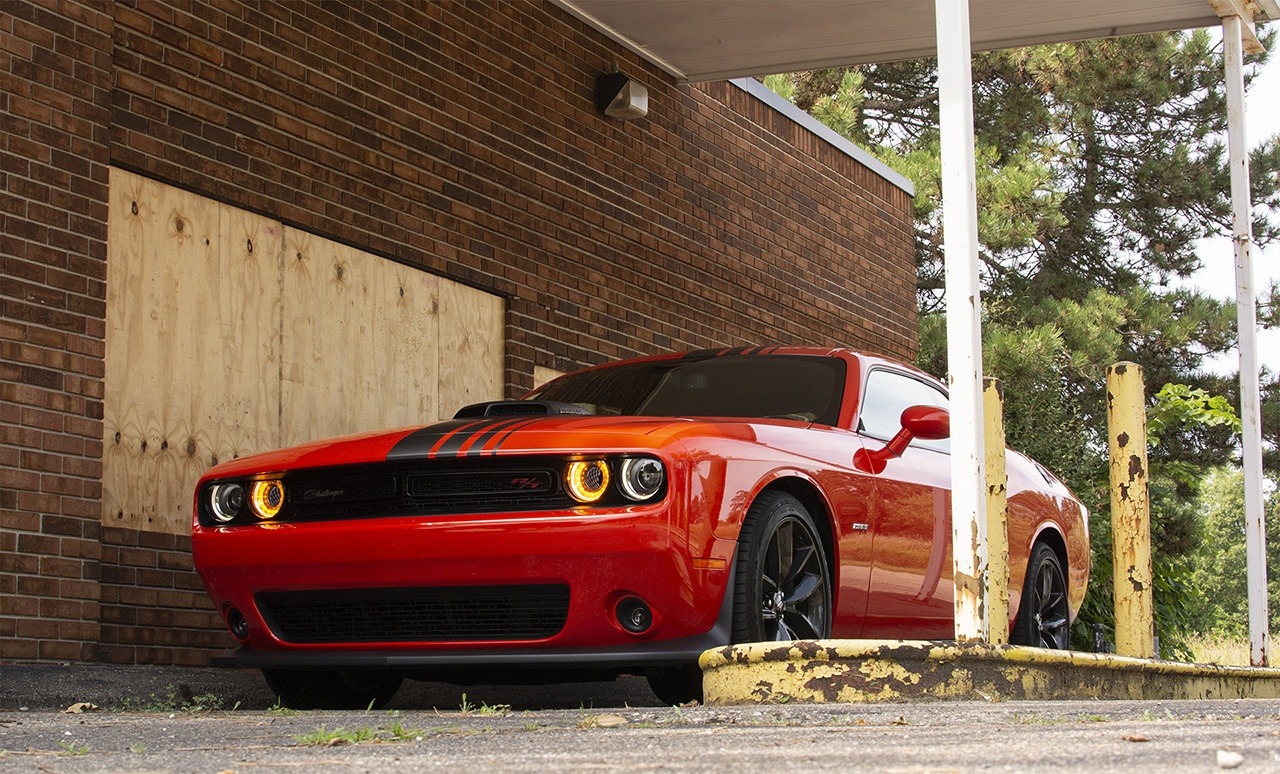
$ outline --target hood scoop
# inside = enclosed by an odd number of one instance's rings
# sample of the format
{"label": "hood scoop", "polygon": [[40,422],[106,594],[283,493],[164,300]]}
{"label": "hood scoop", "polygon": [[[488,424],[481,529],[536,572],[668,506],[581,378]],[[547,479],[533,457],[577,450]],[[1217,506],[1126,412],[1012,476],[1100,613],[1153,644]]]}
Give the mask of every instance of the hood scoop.
{"label": "hood scoop", "polygon": [[513,401],[493,401],[468,405],[462,408],[454,415],[454,419],[463,419],[485,417],[557,415],[570,415],[589,416],[590,412],[578,405],[554,401],[531,401],[515,400]]}

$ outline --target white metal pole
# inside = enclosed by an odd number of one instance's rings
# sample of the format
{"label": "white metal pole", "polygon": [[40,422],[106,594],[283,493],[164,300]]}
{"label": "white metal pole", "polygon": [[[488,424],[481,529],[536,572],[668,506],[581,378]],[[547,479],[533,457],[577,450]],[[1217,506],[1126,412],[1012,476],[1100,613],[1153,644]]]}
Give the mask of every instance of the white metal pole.
{"label": "white metal pole", "polygon": [[952,536],[954,567],[955,634],[957,641],[987,641],[990,632],[986,600],[988,555],[985,486],[985,445],[983,415],[980,299],[969,13],[968,0],[935,0],[939,91],[945,275],[951,431]]}
{"label": "white metal pole", "polygon": [[1248,150],[1244,122],[1243,46],[1243,20],[1238,16],[1223,17],[1225,74],[1228,108],[1228,131],[1233,227],[1240,372],[1243,463],[1245,486],[1245,519],[1249,622],[1252,665],[1267,666],[1269,643],[1268,599],[1263,494],[1260,411],[1260,396],[1252,258],[1251,203]]}

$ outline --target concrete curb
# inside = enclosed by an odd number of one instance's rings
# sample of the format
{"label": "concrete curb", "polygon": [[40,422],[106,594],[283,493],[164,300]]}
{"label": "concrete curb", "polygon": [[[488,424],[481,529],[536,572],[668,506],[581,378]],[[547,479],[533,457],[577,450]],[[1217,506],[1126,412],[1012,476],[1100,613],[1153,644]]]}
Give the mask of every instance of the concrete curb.
{"label": "concrete curb", "polygon": [[855,703],[920,699],[982,700],[1133,699],[1280,699],[1280,669],[1190,664],[1024,647],[932,641],[869,640],[824,640],[789,643],[755,643],[705,651],[700,658],[706,703],[716,705],[795,701]]}

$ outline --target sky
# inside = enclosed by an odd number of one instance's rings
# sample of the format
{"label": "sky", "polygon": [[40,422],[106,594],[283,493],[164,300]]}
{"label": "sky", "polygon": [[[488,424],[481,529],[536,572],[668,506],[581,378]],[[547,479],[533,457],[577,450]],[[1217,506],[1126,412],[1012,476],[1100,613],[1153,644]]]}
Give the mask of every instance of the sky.
{"label": "sky", "polygon": [[[1264,70],[1251,84],[1246,95],[1246,140],[1254,148],[1267,138],[1280,132],[1280,52],[1274,52]],[[1202,269],[1193,276],[1188,283],[1199,287],[1207,294],[1217,298],[1235,300],[1234,253],[1230,237],[1203,241],[1200,251],[1203,261]],[[1268,289],[1271,279],[1280,279],[1280,244],[1272,244],[1265,250],[1255,247],[1253,254],[1255,290],[1260,293]],[[1280,371],[1280,329],[1260,331],[1258,338],[1259,361],[1274,373]],[[1238,368],[1238,355],[1234,353],[1211,363],[1212,369],[1224,373],[1235,373]]]}

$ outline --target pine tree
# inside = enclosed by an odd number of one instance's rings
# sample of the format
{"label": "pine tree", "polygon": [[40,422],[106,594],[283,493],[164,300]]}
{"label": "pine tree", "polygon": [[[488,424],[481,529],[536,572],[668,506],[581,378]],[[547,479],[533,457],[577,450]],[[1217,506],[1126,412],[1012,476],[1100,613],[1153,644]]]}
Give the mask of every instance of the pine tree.
{"label": "pine tree", "polygon": [[[1198,240],[1230,232],[1230,204],[1225,142],[1226,109],[1220,43],[1202,31],[1101,40],[977,54],[973,72],[981,274],[984,286],[984,370],[1005,380],[1008,441],[1059,472],[1093,511],[1094,573],[1078,633],[1083,641],[1088,623],[1110,620],[1110,561],[1103,372],[1108,364],[1127,359],[1143,366],[1151,403],[1165,384],[1184,386],[1166,395],[1233,396],[1236,382],[1204,371],[1206,359],[1235,348],[1234,306],[1169,284],[1199,269]],[[842,134],[865,147],[914,182],[921,367],[939,375],[946,371],[936,67],[932,60],[924,60],[772,76],[765,83]],[[1201,541],[1200,516],[1192,504],[1207,471],[1238,454],[1229,422],[1169,422],[1150,455],[1155,546],[1157,627],[1163,642],[1177,654],[1193,598],[1191,559]],[[1275,134],[1251,155],[1256,241],[1262,245],[1280,237],[1280,136]],[[1275,455],[1280,422],[1280,384],[1272,377],[1264,392],[1268,455]],[[1274,306],[1262,310],[1264,321],[1277,322]]]}

